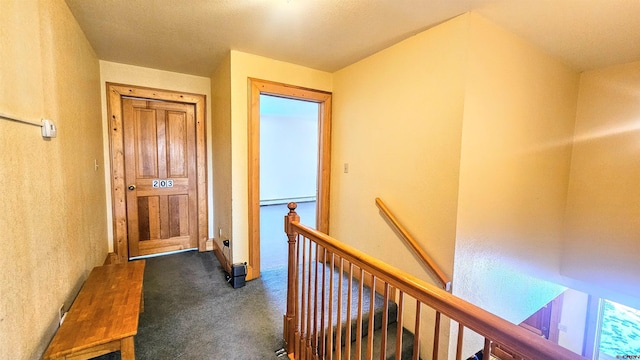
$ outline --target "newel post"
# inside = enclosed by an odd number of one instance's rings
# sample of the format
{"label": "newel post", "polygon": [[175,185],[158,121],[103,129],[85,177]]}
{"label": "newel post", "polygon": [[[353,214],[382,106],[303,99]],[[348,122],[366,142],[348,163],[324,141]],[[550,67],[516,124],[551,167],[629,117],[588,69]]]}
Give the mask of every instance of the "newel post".
{"label": "newel post", "polygon": [[296,212],[297,204],[291,201],[288,205],[289,212],[284,218],[284,230],[288,238],[288,271],[287,294],[287,300],[286,313],[284,317],[284,339],[286,343],[286,349],[289,354],[294,353],[295,349],[295,345],[296,333],[300,331],[297,327],[298,321],[296,317],[297,295],[297,277],[298,273],[297,246],[297,233],[291,223],[300,221],[300,217]]}

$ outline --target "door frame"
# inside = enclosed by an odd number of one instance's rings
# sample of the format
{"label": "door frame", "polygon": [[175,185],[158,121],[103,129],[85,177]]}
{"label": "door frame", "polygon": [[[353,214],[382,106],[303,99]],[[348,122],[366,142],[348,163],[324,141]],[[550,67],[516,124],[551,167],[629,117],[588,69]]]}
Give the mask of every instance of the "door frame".
{"label": "door frame", "polygon": [[[316,229],[328,235],[329,229],[329,205],[331,162],[331,115],[332,93],[264,80],[248,78],[250,92],[248,118],[248,193],[249,257],[247,279],[253,279],[259,277],[260,273],[260,139],[260,95],[269,95],[291,99],[315,102],[319,105],[318,122],[318,160],[316,210]],[[293,172],[289,176],[296,176]],[[285,237],[283,228],[283,242]],[[285,154],[283,160],[287,159]]]}
{"label": "door frame", "polygon": [[195,106],[196,136],[196,175],[197,187],[198,251],[206,251],[206,243],[208,239],[208,226],[207,175],[205,113],[206,95],[186,93],[136,86],[112,83],[107,82],[107,114],[108,118],[111,171],[111,190],[113,219],[114,249],[117,263],[127,262],[129,258],[128,249],[128,237],[126,207],[126,192],[124,158],[124,140],[123,133],[122,100],[123,96],[145,99],[191,104]]}

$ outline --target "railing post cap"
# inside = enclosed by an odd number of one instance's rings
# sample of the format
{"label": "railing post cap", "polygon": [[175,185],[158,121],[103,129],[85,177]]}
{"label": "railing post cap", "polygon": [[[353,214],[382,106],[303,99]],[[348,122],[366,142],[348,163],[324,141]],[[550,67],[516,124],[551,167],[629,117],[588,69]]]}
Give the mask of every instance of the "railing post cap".
{"label": "railing post cap", "polygon": [[297,208],[297,203],[295,202],[289,202],[287,205],[287,206],[290,211],[290,213],[295,213],[295,209]]}

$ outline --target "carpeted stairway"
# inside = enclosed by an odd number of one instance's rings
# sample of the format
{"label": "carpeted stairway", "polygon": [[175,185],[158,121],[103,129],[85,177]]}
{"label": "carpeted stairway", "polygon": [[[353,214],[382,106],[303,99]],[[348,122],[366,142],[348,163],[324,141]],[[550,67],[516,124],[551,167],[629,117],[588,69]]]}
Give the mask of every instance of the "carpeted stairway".
{"label": "carpeted stairway", "polygon": [[[355,347],[356,343],[357,327],[357,300],[359,292],[359,281],[353,280],[352,289],[351,319],[347,320],[347,302],[348,276],[343,274],[341,329],[341,353],[345,354],[346,336],[347,325],[351,327],[351,359],[356,359],[356,354]],[[397,304],[389,300],[388,309],[387,346],[387,359],[396,359],[395,354],[397,330]],[[380,348],[382,333],[381,329],[384,309],[384,299],[382,295],[376,294],[374,298],[374,359],[380,359]],[[362,359],[366,359],[366,346],[368,339],[368,327],[371,291],[369,287],[363,285],[362,348]],[[410,359],[413,354],[413,334],[403,328],[402,343],[402,359]],[[337,296],[334,295],[332,308],[333,312],[332,319],[333,328],[332,333],[333,340],[332,340],[334,355],[336,350],[337,328],[337,309],[338,301]],[[339,271],[334,271],[333,275],[334,289],[338,288]],[[328,287],[328,279],[324,285]],[[328,268],[325,271],[329,272]]]}

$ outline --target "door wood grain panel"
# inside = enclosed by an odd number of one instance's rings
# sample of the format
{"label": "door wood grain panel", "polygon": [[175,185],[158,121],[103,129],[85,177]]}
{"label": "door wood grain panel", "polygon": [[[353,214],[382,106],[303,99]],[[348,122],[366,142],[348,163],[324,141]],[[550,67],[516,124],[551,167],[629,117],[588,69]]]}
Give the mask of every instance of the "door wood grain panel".
{"label": "door wood grain panel", "polygon": [[[129,257],[133,257],[198,247],[197,192],[195,118],[193,105],[129,99],[123,99],[125,164],[125,172],[127,188],[127,217],[129,237]],[[160,180],[164,185],[158,186]]]}
{"label": "door wood grain panel", "polygon": [[188,160],[187,156],[188,146],[187,124],[187,120],[184,113],[169,112],[167,120],[168,127],[167,140],[169,152],[167,158],[167,177],[186,177]]}
{"label": "door wood grain panel", "polygon": [[161,122],[156,119],[157,112],[153,110],[142,109],[134,107],[132,112],[134,116],[132,126],[134,126],[133,140],[138,144],[135,148],[136,153],[135,162],[137,170],[136,177],[141,178],[151,178],[158,177],[158,146],[156,134],[158,134],[157,123]]}

